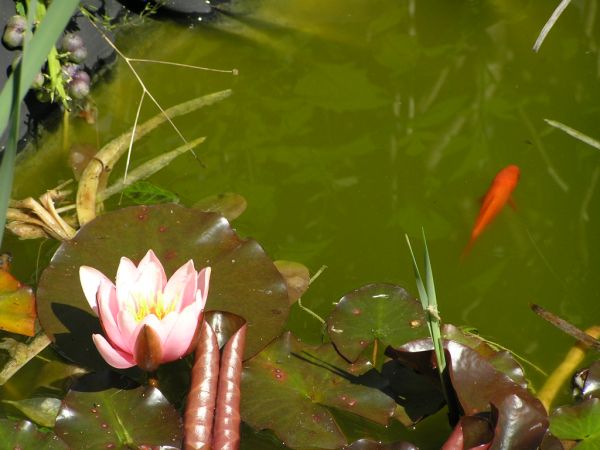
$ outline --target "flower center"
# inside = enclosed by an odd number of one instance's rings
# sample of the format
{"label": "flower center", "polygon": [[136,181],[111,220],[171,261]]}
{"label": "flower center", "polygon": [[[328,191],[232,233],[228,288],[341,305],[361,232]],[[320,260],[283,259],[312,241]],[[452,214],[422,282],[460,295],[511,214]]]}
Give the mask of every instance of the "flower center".
{"label": "flower center", "polygon": [[138,323],[145,317],[153,313],[161,321],[166,315],[175,310],[175,302],[171,299],[167,302],[162,292],[157,292],[155,296],[149,298],[140,294],[135,293],[131,293],[133,301],[128,306],[132,315],[133,315]]}

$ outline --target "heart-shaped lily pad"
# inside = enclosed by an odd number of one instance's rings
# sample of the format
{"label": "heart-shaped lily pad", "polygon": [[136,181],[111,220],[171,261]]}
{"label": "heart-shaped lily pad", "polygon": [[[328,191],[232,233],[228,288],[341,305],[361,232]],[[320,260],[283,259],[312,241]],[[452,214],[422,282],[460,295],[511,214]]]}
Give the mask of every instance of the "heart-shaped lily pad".
{"label": "heart-shaped lily pad", "polygon": [[180,447],[182,438],[181,421],[178,413],[157,388],[141,386],[135,389],[121,389],[113,388],[96,392],[72,390],[67,393],[56,420],[55,432],[73,449],[127,448],[148,448],[158,446]]}
{"label": "heart-shaped lily pad", "polygon": [[89,307],[81,288],[78,273],[80,265],[93,266],[110,278],[114,277],[121,256],[126,256],[136,263],[152,248],[164,266],[168,276],[189,259],[193,259],[197,269],[211,265],[212,271],[206,309],[232,312],[246,319],[248,326],[245,358],[252,356],[280,334],[289,310],[287,289],[283,278],[257,242],[240,239],[222,216],[170,204],[164,205],[130,207],[104,214],[82,227],[73,240],[62,243],[42,276],[38,289],[37,307],[41,325],[63,354],[78,363],[95,368],[106,367],[91,340],[92,333],[101,333],[98,320]]}
{"label": "heart-shaped lily pad", "polygon": [[401,287],[395,285],[382,283],[366,285],[347,294],[340,299],[331,315],[327,321],[327,328],[331,339],[340,353],[350,361],[355,361],[359,356],[374,340],[378,340],[384,348],[389,345],[396,347],[400,346],[410,341],[428,336],[424,314],[420,303]]}
{"label": "heart-shaped lily pad", "polygon": [[369,369],[371,365],[350,365],[340,357],[332,346],[328,344],[317,348],[305,346],[288,331],[247,363],[243,373],[241,413],[244,421],[256,429],[271,429],[289,447],[306,447],[308,442],[312,448],[335,449],[347,444],[346,438],[336,422],[329,408],[341,409],[382,424],[386,424],[395,411],[396,403],[381,391],[355,383],[358,376]]}
{"label": "heart-shaped lily pad", "polygon": [[52,432],[40,432],[33,423],[25,420],[18,422],[6,419],[0,419],[0,450],[10,450],[21,449],[26,450],[30,449],[41,450],[67,450],[69,447]]}

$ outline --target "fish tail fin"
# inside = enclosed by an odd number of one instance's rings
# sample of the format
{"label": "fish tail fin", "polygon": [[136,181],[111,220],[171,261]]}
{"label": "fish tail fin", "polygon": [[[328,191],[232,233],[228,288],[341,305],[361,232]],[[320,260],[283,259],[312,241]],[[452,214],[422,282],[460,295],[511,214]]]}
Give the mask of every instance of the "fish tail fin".
{"label": "fish tail fin", "polygon": [[464,248],[461,254],[460,261],[463,262],[470,253],[475,242],[476,238],[475,236],[472,236],[467,244]]}

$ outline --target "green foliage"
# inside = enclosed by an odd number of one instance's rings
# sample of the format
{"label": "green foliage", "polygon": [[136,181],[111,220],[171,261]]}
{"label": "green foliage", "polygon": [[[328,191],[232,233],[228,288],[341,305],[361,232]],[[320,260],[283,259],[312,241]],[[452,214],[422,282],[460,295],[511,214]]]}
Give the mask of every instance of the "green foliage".
{"label": "green foliage", "polygon": [[579,450],[595,450],[600,449],[600,399],[596,398],[592,398],[572,406],[564,406],[556,409],[550,417],[550,431],[557,437],[562,439],[577,440],[582,440],[576,447]]}
{"label": "green foliage", "polygon": [[148,181],[140,180],[125,188],[122,192],[124,196],[134,204],[143,205],[166,203],[179,203],[179,197],[174,193],[158,186]]}
{"label": "green foliage", "polygon": [[[73,12],[79,3],[79,0],[62,0],[53,2],[48,9],[43,21],[39,25],[30,41],[26,38],[21,60],[14,71],[9,77],[0,94],[0,135],[7,128],[9,121],[13,124],[9,134],[8,144],[4,152],[0,169],[0,245],[2,241],[6,216],[12,185],[14,165],[19,132],[20,105],[28,89],[57,39],[64,29]],[[32,0],[29,5],[30,6],[28,22],[33,23],[33,14],[37,0]]]}

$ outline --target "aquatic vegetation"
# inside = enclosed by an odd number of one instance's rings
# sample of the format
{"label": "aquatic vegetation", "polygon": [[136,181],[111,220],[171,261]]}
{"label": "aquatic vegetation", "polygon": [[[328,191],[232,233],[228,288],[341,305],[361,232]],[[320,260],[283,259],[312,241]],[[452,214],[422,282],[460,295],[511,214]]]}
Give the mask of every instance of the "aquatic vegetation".
{"label": "aquatic vegetation", "polygon": [[33,291],[30,287],[24,286],[13,276],[6,270],[0,268],[0,329],[9,332],[29,336],[35,336],[35,322],[36,318],[35,305],[35,299]]}
{"label": "aquatic vegetation", "polygon": [[182,266],[167,280],[163,266],[152,250],[148,251],[137,266],[125,256],[121,258],[117,271],[115,284],[94,267],[80,266],[79,273],[83,292],[92,309],[99,318],[105,335],[93,334],[93,341],[103,358],[113,367],[123,369],[136,365],[146,371],[154,371],[161,364],[181,358],[191,352],[198,325],[201,321],[208,293],[211,268],[207,267],[197,272],[192,259]]}

